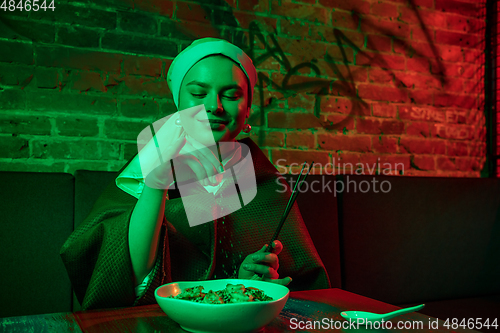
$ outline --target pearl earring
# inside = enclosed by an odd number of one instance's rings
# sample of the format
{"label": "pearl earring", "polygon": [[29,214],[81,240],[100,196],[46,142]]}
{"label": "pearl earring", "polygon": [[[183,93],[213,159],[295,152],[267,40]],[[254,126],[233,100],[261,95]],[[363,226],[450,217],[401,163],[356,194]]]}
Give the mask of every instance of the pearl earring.
{"label": "pearl earring", "polygon": [[181,120],[180,119],[176,119],[175,122],[175,124],[177,127],[181,127]]}
{"label": "pearl earring", "polygon": [[245,133],[249,133],[251,130],[251,125],[247,124],[245,124],[245,126],[242,131]]}

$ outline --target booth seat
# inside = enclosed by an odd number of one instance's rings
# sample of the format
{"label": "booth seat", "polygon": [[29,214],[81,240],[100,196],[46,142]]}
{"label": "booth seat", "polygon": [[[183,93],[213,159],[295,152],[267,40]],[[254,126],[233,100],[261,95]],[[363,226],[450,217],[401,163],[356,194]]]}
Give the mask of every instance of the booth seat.
{"label": "booth seat", "polygon": [[[302,216],[329,275],[332,286],[382,301],[402,306],[423,303],[428,305],[420,312],[439,318],[482,318],[498,316],[500,303],[500,179],[431,178],[342,175],[310,175],[297,199]],[[79,304],[73,296],[71,285],[59,255],[59,250],[69,235],[85,218],[106,185],[115,179],[117,173],[79,170],[75,174],[47,173],[0,172],[0,198],[2,203],[0,233],[2,275],[0,274],[0,292],[4,301],[0,303],[0,317],[71,311],[80,310]],[[295,182],[297,175],[284,175],[288,182]]]}

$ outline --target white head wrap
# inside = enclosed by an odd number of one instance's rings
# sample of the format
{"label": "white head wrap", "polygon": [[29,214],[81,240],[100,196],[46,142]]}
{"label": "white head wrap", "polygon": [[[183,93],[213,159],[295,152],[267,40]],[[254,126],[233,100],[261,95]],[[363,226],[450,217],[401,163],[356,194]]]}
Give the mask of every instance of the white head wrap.
{"label": "white head wrap", "polygon": [[204,38],[193,41],[188,47],[178,54],[171,64],[167,74],[167,83],[173,95],[174,102],[178,109],[180,87],[185,76],[190,69],[199,61],[207,56],[220,54],[225,56],[238,63],[240,67],[249,80],[249,104],[251,103],[253,95],[253,90],[257,80],[257,73],[252,61],[240,48],[231,43],[221,39],[213,38]]}

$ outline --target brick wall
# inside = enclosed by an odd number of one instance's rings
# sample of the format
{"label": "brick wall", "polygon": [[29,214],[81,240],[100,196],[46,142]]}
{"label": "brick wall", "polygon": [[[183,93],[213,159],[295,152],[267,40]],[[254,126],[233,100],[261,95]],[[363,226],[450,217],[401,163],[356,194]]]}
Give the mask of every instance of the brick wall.
{"label": "brick wall", "polygon": [[252,137],[281,172],[295,172],[305,160],[319,163],[315,173],[353,172],[434,176],[478,177],[485,161],[484,73],[484,6],[477,1],[429,0],[366,1],[350,0],[261,1],[257,0],[162,1],[158,0],[55,1],[56,11],[0,11],[0,170],[72,172],[78,169],[117,171],[136,151],[135,138],[146,125],[175,111],[165,78],[171,59],[195,38],[211,36],[227,39],[241,47],[252,57],[259,73],[250,122],[253,126]]}

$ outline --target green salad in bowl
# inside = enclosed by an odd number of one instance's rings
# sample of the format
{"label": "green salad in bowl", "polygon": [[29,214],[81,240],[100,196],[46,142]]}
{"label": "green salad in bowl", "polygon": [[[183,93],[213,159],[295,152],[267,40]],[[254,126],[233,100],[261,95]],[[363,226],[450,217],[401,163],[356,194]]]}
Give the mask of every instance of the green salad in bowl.
{"label": "green salad in bowl", "polygon": [[272,321],[281,311],[285,305],[289,295],[289,289],[284,286],[264,281],[235,279],[220,279],[222,280],[173,282],[159,287],[155,292],[156,299],[161,308],[170,318],[178,323],[185,331],[201,333],[219,333],[230,332],[234,333],[257,332]]}

